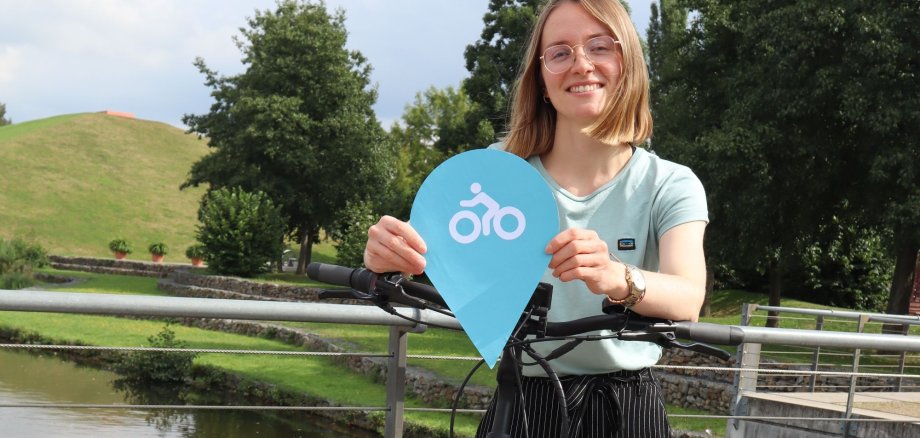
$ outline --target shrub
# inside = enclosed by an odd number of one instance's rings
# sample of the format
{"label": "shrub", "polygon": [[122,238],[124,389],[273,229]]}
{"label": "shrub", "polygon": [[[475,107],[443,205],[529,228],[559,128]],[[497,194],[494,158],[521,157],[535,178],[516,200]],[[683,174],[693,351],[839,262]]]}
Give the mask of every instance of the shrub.
{"label": "shrub", "polygon": [[193,244],[186,249],[185,254],[189,259],[206,259],[207,249],[204,245],[200,244]]}
{"label": "shrub", "polygon": [[330,236],[335,242],[338,265],[355,267],[363,266],[363,255],[367,240],[367,229],[377,221],[378,216],[374,212],[369,202],[349,203],[345,209],[340,212],[340,217],[329,232]]}
{"label": "shrub", "polygon": [[8,241],[0,238],[0,289],[20,289],[31,286],[34,282],[33,271],[37,268],[48,266],[50,262],[46,250],[37,244],[31,244],[21,239],[17,238]]}
{"label": "shrub", "polygon": [[209,268],[219,274],[250,277],[269,269],[269,262],[276,259],[283,249],[282,239],[285,234],[285,224],[279,210],[263,192],[250,193],[239,188],[231,189],[222,188],[209,193],[203,198],[198,214],[200,223],[197,230],[197,240],[205,246],[208,257]]}
{"label": "shrub", "polygon": [[109,242],[109,249],[113,252],[121,252],[127,254],[132,254],[133,250],[129,242],[122,238],[116,238]]}
{"label": "shrub", "polygon": [[806,247],[802,258],[804,282],[811,295],[810,300],[830,305],[870,311],[884,311],[887,303],[888,293],[894,262],[887,253],[884,243],[887,239],[877,230],[850,224],[844,224],[835,219],[832,223],[825,225],[823,230],[827,236],[823,242],[814,243]]}
{"label": "shrub", "polygon": [[[182,384],[191,374],[193,361],[197,355],[189,352],[154,352],[142,351],[125,354],[114,364],[115,371],[122,376],[123,383],[136,386],[141,385],[160,384],[175,385]],[[150,347],[159,348],[175,348],[179,349],[189,347],[186,343],[175,338],[175,333],[167,324],[157,335],[148,337],[148,343]]]}
{"label": "shrub", "polygon": [[168,246],[164,243],[159,242],[151,244],[148,248],[149,252],[154,255],[165,256],[168,252]]}

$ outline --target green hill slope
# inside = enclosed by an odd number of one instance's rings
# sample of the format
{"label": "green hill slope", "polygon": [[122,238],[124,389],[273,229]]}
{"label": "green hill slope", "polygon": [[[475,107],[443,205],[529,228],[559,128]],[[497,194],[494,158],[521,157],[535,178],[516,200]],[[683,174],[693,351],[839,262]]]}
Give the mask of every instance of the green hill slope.
{"label": "green hill slope", "polygon": [[164,241],[171,249],[166,261],[184,262],[184,249],[194,241],[197,208],[203,189],[178,190],[193,163],[207,152],[206,142],[164,123],[95,114],[74,114],[0,127],[0,236],[26,238],[40,243],[53,254],[110,257],[107,245],[112,238],[122,236],[133,244],[135,253],[128,257],[144,260],[149,258],[145,247],[156,241]]}

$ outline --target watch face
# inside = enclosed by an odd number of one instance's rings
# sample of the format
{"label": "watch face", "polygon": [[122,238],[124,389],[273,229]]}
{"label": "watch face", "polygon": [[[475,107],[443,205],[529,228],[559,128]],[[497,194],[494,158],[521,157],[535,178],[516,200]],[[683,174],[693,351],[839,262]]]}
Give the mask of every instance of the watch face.
{"label": "watch face", "polygon": [[644,276],[638,268],[632,267],[631,271],[634,288],[640,291],[644,291],[646,288],[646,282]]}

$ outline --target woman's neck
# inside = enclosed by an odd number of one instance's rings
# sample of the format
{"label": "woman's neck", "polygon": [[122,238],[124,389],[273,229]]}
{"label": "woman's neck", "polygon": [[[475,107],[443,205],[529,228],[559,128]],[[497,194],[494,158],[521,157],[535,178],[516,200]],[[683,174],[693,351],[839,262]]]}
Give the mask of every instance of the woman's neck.
{"label": "woman's neck", "polygon": [[541,156],[542,165],[560,186],[576,196],[584,196],[592,193],[602,186],[615,178],[628,162],[633,153],[631,147],[625,144],[614,146],[597,141],[586,134],[579,128],[568,129],[557,125],[552,149]]}

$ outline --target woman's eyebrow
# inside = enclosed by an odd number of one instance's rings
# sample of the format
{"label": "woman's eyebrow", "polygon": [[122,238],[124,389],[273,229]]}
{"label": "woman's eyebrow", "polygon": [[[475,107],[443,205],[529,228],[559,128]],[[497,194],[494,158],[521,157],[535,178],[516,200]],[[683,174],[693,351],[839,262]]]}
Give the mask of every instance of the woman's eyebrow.
{"label": "woman's eyebrow", "polygon": [[[617,41],[617,38],[610,32],[603,31],[605,32],[601,32],[595,33],[588,35],[585,41],[589,40],[596,37],[603,36],[609,36]],[[557,45],[570,45],[568,40],[559,40],[555,41],[552,41],[545,44],[545,47],[551,47]]]}

